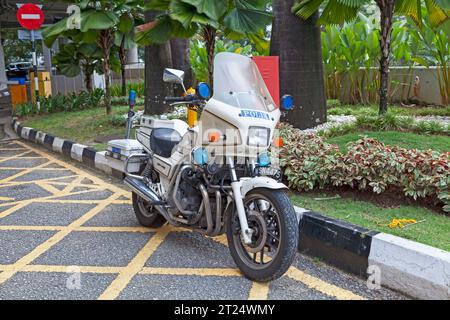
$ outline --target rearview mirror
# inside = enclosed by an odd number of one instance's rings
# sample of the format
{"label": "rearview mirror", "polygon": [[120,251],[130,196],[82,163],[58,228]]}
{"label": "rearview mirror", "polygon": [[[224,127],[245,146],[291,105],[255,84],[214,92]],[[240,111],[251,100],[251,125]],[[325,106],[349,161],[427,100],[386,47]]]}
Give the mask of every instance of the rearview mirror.
{"label": "rearview mirror", "polygon": [[167,68],[164,71],[163,77],[163,81],[169,83],[175,83],[183,85],[184,75],[185,73],[183,72],[185,71]]}

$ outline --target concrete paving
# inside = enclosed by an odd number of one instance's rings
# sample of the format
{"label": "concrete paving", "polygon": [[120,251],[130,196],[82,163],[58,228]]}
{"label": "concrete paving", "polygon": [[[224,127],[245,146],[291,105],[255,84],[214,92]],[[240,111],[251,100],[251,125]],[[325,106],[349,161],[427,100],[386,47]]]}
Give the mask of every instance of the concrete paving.
{"label": "concrete paving", "polygon": [[297,255],[296,260],[285,276],[268,284],[256,283],[244,278],[236,267],[228,251],[226,237],[208,238],[189,231],[165,226],[159,229],[150,229],[139,226],[132,209],[130,194],[121,183],[69,162],[34,145],[15,140],[0,143],[0,299],[245,299],[406,299],[401,295],[386,289],[370,290],[363,279],[345,273],[307,256]]}

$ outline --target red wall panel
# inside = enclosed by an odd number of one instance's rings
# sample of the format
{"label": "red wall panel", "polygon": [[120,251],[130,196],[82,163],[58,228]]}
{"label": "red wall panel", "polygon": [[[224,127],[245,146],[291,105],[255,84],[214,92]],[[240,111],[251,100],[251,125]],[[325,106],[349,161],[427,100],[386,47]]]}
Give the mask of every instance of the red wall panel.
{"label": "red wall panel", "polygon": [[261,74],[272,97],[277,106],[281,105],[280,104],[280,91],[279,68],[279,56],[257,56],[253,58]]}

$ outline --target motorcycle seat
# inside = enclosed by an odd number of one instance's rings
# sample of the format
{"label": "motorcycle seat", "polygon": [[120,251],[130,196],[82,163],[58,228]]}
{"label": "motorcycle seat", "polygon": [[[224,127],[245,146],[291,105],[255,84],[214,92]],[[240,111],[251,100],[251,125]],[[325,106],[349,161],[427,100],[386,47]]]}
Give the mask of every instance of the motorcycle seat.
{"label": "motorcycle seat", "polygon": [[174,148],[181,142],[182,138],[180,134],[176,130],[169,128],[156,128],[152,130],[150,137],[150,146],[153,152],[158,155],[166,158],[170,157]]}

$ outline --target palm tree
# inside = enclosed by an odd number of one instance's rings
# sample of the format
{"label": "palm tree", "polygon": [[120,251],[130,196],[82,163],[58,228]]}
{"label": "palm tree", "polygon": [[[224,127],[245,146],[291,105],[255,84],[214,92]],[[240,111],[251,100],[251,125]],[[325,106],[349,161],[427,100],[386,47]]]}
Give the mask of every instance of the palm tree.
{"label": "palm tree", "polygon": [[292,6],[296,0],[273,0],[273,7],[274,21],[273,23],[270,53],[280,57],[280,87],[282,95],[288,93],[292,95],[298,107],[288,114],[288,119],[289,123],[296,127],[304,129],[312,127],[320,123],[326,122],[326,101],[323,71],[323,65],[321,43],[320,30],[316,23],[317,17],[313,16],[309,19],[305,21],[300,19],[291,12]]}
{"label": "palm tree", "polygon": [[104,102],[108,116],[112,112],[111,101],[110,81],[111,65],[111,54],[114,49],[114,43],[118,33],[125,34],[131,32],[133,26],[130,22],[130,14],[142,11],[142,0],[125,0],[105,1],[83,0],[63,0],[74,3],[80,7],[81,12],[79,13],[80,25],[80,30],[74,30],[70,21],[74,19],[74,16],[67,17],[56,23],[45,28],[42,33],[47,47],[51,47],[54,41],[59,37],[66,37],[73,33],[81,33],[79,40],[84,43],[96,43],[102,52],[102,56],[103,72],[105,80],[105,97]]}
{"label": "palm tree", "polygon": [[[172,67],[172,59],[170,42],[167,41],[159,44],[152,44],[145,47],[145,113],[150,115],[155,114],[162,114],[168,111],[168,105],[164,103],[164,97],[173,95],[172,86],[165,83],[162,80],[164,69]],[[145,21],[150,22],[154,20],[157,14],[155,11],[148,11],[145,15]]]}
{"label": "palm tree", "polygon": [[172,59],[172,64],[174,69],[184,70],[185,74],[184,80],[187,85],[193,85],[193,72],[191,67],[189,58],[190,56],[190,49],[189,45],[190,41],[189,39],[179,38],[175,38],[170,40],[171,53]]}
{"label": "palm tree", "polygon": [[380,86],[379,90],[380,102],[379,112],[381,116],[386,113],[388,108],[389,67],[389,61],[391,49],[391,37],[394,12],[404,15],[409,16],[420,26],[422,23],[422,6],[427,7],[430,24],[434,27],[445,27],[450,30],[450,0],[444,0],[354,0],[350,1],[346,0],[297,0],[292,9],[296,14],[304,19],[310,18],[324,4],[324,8],[320,16],[319,23],[330,24],[339,24],[354,19],[359,11],[366,5],[374,2],[378,7],[380,11],[380,47],[381,51],[380,64]]}
{"label": "palm tree", "polygon": [[213,64],[216,35],[220,32],[235,39],[247,37],[257,46],[266,41],[260,32],[273,20],[271,14],[266,10],[269,0],[223,0],[219,1],[203,0],[157,0],[148,2],[147,8],[161,12],[153,21],[145,26],[137,36],[137,42],[142,45],[147,45],[153,43],[163,43],[173,38],[191,38],[197,31],[207,46],[209,82],[213,88]]}

